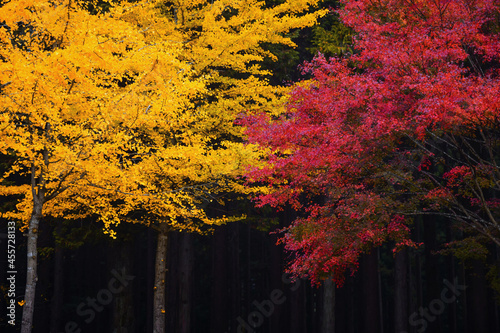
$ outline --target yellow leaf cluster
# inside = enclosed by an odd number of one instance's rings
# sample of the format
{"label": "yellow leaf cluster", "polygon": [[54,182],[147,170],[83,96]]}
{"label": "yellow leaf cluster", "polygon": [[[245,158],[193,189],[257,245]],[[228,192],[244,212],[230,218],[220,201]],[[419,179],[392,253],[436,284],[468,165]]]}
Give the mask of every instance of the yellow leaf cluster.
{"label": "yellow leaf cluster", "polygon": [[[109,12],[92,14],[81,8],[79,2],[70,0],[34,1],[8,1],[0,6],[0,17],[6,18],[0,33],[0,154],[15,156],[15,161],[2,179],[0,195],[21,196],[16,211],[7,213],[6,217],[28,220],[34,202],[42,198],[45,215],[70,219],[96,215],[105,224],[105,231],[114,237],[113,227],[122,221],[150,224],[164,222],[174,229],[202,232],[205,225],[226,223],[233,218],[209,218],[204,209],[211,201],[220,199],[224,193],[235,192],[246,194],[261,190],[246,188],[238,178],[243,174],[242,166],[255,163],[260,153],[256,147],[244,144],[244,132],[235,122],[242,113],[257,110],[279,110],[286,88],[270,86],[264,77],[268,73],[260,68],[259,62],[271,54],[262,47],[263,43],[294,44],[283,35],[290,30],[311,25],[325,12],[303,13],[318,1],[289,0],[274,8],[264,8],[262,1],[249,0],[141,1],[114,5]],[[26,175],[27,183],[21,186],[9,186],[8,179],[13,175]]]}

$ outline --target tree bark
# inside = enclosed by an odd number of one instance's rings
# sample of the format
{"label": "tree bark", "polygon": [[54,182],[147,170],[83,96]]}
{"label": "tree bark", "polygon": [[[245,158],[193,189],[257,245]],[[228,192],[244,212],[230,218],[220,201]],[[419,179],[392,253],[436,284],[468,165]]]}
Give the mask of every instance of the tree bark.
{"label": "tree bark", "polygon": [[[32,329],[35,302],[37,277],[37,262],[38,256],[37,252],[38,232],[40,221],[42,217],[43,207],[45,200],[45,187],[46,181],[42,170],[37,178],[37,169],[34,161],[31,166],[31,184],[33,208],[29,224],[27,246],[27,274],[24,301],[21,330],[21,333],[30,333]],[[45,168],[49,168],[49,151],[45,146],[42,155]],[[51,128],[50,122],[45,124],[45,134],[48,139]]]}
{"label": "tree bark", "polygon": [[[439,265],[438,258],[434,253],[439,250],[436,237],[437,233],[437,226],[438,218],[434,217],[428,217],[423,221],[424,231],[424,235],[423,233],[425,248],[424,246],[425,268],[425,283],[426,291],[423,306],[426,307],[435,299],[440,297],[442,287],[442,283],[439,279]],[[429,316],[430,320],[426,320],[427,324],[426,333],[442,333],[443,324],[443,316],[433,316]]]}
{"label": "tree bark", "polygon": [[376,249],[372,249],[371,253],[363,255],[360,265],[360,273],[362,282],[363,298],[363,318],[362,322],[363,332],[372,333],[380,333],[380,322],[379,293],[378,270],[378,257]]}
{"label": "tree bark", "polygon": [[166,260],[169,230],[167,224],[160,223],[160,229],[158,233],[157,248],[156,254],[155,269],[154,291],[153,302],[153,333],[165,333],[165,315],[166,311],[165,306],[165,282]]}
{"label": "tree bark", "polygon": [[[457,306],[458,302],[451,302],[449,305],[449,309],[448,324],[450,332],[459,332],[458,319],[458,308]],[[456,272],[454,256],[449,254],[447,258],[448,270],[448,276],[450,281],[454,281],[457,276]],[[449,243],[454,240],[453,231],[453,223],[448,223],[446,227],[446,242]]]}
{"label": "tree bark", "polygon": [[228,256],[226,243],[227,245],[227,232],[228,226],[220,226],[215,229],[213,240],[213,273],[214,281],[212,285],[211,310],[211,333],[218,333],[227,331],[229,321],[227,315],[230,310],[228,306],[229,291],[228,289],[229,281],[227,268]]}
{"label": "tree bark", "polygon": [[29,224],[27,246],[27,272],[25,292],[24,299],[25,303],[23,309],[21,333],[30,333],[33,325],[33,318],[35,302],[35,294],[37,279],[37,252],[38,230],[42,214],[43,200],[39,200],[41,196],[43,199],[43,193],[36,193],[34,191],[33,204],[33,212]]}
{"label": "tree bark", "polygon": [[470,283],[469,281],[470,290],[468,287],[465,291],[468,295],[468,304],[466,304],[468,311],[467,323],[468,322],[467,332],[482,333],[492,332],[489,327],[488,298],[489,291],[485,277],[485,270],[484,263],[477,259],[472,262],[472,267],[468,275]]}
{"label": "tree bark", "polygon": [[[54,282],[53,294],[51,304],[51,308],[50,333],[58,333],[61,325],[61,317],[63,305],[64,285],[64,249],[56,239],[55,243],[54,258]],[[61,229],[60,224],[63,222],[58,222],[55,233],[59,235]]]}
{"label": "tree bark", "polygon": [[154,294],[149,291],[154,290],[155,266],[156,255],[155,242],[155,237],[157,238],[155,231],[151,228],[147,228],[147,262],[146,266],[147,286],[146,290],[148,291],[146,297],[147,306],[146,313],[146,332],[153,332],[154,305],[153,307]]}
{"label": "tree bark", "polygon": [[395,332],[407,332],[409,320],[408,311],[408,258],[407,249],[402,249],[395,255],[394,274],[394,314]]}
{"label": "tree bark", "polygon": [[180,287],[180,304],[179,333],[189,333],[191,330],[191,326],[192,288],[193,253],[193,244],[192,235],[189,233],[181,233],[181,247],[180,270],[180,279],[179,283]]}
{"label": "tree bark", "polygon": [[323,281],[323,307],[322,326],[321,333],[335,333],[335,285],[332,278],[329,278]]}
{"label": "tree bark", "polygon": [[[272,290],[277,289],[282,290],[284,289],[283,280],[282,254],[284,250],[282,246],[277,244],[279,236],[274,232],[270,237],[269,243],[270,249],[269,261],[270,269],[270,278]],[[269,319],[270,327],[270,332],[279,332],[281,327],[284,319],[282,315],[283,311],[283,307],[281,304],[275,306],[274,311],[272,315]]]}
{"label": "tree bark", "polygon": [[[135,320],[134,315],[134,299],[133,286],[131,285],[114,295],[112,309],[112,324],[111,328],[114,333],[133,333]],[[109,266],[114,267],[117,269],[123,269],[127,272],[133,272],[133,257],[134,241],[113,240],[112,243],[112,247],[108,250],[109,258]]]}
{"label": "tree bark", "polygon": [[230,281],[228,291],[230,301],[228,305],[230,310],[226,315],[226,321],[229,325],[228,329],[222,332],[230,332],[232,327],[233,323],[227,321],[227,318],[237,318],[241,313],[241,306],[242,302],[240,290],[242,289],[240,284],[242,280],[240,274],[240,223],[232,223],[228,225],[228,240],[229,248],[227,248],[227,262],[229,266],[226,269]]}

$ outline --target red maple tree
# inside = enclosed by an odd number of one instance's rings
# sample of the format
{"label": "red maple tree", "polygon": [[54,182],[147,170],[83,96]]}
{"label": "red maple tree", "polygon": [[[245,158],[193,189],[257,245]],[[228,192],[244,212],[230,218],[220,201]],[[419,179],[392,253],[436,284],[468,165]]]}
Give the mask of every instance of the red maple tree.
{"label": "red maple tree", "polygon": [[281,206],[289,203],[302,214],[285,232],[283,240],[287,249],[295,252],[296,256],[290,267],[291,271],[318,281],[333,274],[337,283],[342,283],[346,271],[356,269],[360,254],[391,239],[397,246],[416,245],[408,238],[413,214],[440,214],[471,228],[500,245],[500,202],[495,198],[500,190],[500,169],[498,165],[500,94],[500,2],[496,0],[345,0],[339,12],[342,21],[355,31],[354,54],[328,60],[320,55],[310,63],[304,65],[304,71],[312,74],[312,80],[295,88],[291,94],[287,113],[275,120],[264,114],[252,116],[246,119],[249,142],[272,148],[265,168],[249,170],[248,175],[253,181],[267,182],[274,191],[259,198],[259,205]]}

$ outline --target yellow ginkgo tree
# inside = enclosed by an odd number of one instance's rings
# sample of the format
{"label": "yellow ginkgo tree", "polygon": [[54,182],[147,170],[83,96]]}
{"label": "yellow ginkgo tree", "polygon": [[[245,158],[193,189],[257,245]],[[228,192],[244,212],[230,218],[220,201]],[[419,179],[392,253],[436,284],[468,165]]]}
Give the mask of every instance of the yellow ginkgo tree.
{"label": "yellow ginkgo tree", "polygon": [[[151,110],[162,123],[150,128],[137,129],[140,137],[154,146],[155,152],[138,158],[129,170],[135,175],[130,179],[141,179],[141,188],[146,191],[139,197],[124,199],[124,207],[119,213],[138,211],[148,212],[140,217],[140,221],[156,225],[158,232],[156,263],[154,306],[154,332],[165,332],[165,267],[168,232],[174,230],[200,231],[200,225],[225,223],[226,218],[213,219],[208,217],[203,208],[208,201],[217,199],[221,193],[228,192],[248,193],[252,191],[239,184],[237,177],[243,173],[242,166],[252,164],[258,153],[253,147],[244,144],[244,133],[236,121],[241,114],[255,110],[277,112],[282,109],[286,88],[269,86],[266,76],[270,74],[259,66],[265,57],[276,57],[264,48],[264,44],[273,43],[295,46],[285,35],[293,29],[298,29],[312,25],[324,11],[314,11],[315,0],[286,0],[273,7],[266,7],[265,1],[247,0],[150,1],[129,12],[126,19],[144,28],[146,37],[152,44],[163,39],[176,44],[181,49],[178,60],[191,66],[192,80],[203,80],[204,87],[172,113],[164,112],[163,106],[168,103],[168,97],[158,87],[152,97]],[[109,220],[121,220],[114,215]],[[145,216],[153,219],[146,222]]]}
{"label": "yellow ginkgo tree", "polygon": [[[14,195],[20,198],[16,210],[4,214],[3,218],[18,219],[27,231],[27,274],[22,321],[22,333],[30,332],[33,324],[34,299],[37,276],[37,239],[39,224],[46,215],[69,218],[79,210],[82,215],[94,213],[105,215],[106,210],[101,205],[100,193],[112,185],[113,189],[128,190],[122,184],[126,168],[123,156],[133,151],[137,155],[149,153],[143,145],[137,145],[132,128],[159,121],[149,114],[152,83],[159,81],[158,75],[164,82],[165,109],[177,109],[192,98],[203,85],[200,80],[193,80],[190,74],[191,66],[180,60],[178,44],[163,40],[150,43],[146,37],[143,27],[123,18],[135,5],[115,6],[110,12],[89,14],[78,1],[65,0],[47,1],[26,1],[4,2],[0,7],[0,132],[0,153],[11,156],[13,162],[2,176],[0,186],[0,195]],[[136,182],[129,180],[131,190]]]}
{"label": "yellow ginkgo tree", "polygon": [[203,209],[210,200],[219,200],[221,194],[230,192],[249,193],[238,178],[242,171],[241,166],[251,164],[258,152],[244,143],[244,134],[236,122],[240,114],[254,110],[279,110],[286,88],[270,86],[265,78],[269,74],[258,66],[264,57],[275,57],[263,48],[264,43],[294,44],[284,35],[291,30],[312,25],[322,12],[309,11],[315,0],[289,0],[269,9],[262,1],[245,0],[177,1],[143,1],[116,3],[106,12],[89,13],[84,7],[91,1],[62,0],[42,1],[9,1],[0,6],[0,17],[5,18],[0,27],[0,153],[12,156],[15,161],[1,178],[0,194],[20,196],[16,209],[3,217],[21,220],[28,233],[28,268],[22,328],[23,333],[31,332],[36,281],[37,232],[40,221],[46,216],[72,219],[79,215],[97,215],[104,223],[104,230],[114,236],[113,226],[123,220],[147,224],[158,230],[154,306],[154,332],[165,332],[164,280],[166,244],[170,230],[203,231],[203,226],[228,222],[226,217],[210,218]]}

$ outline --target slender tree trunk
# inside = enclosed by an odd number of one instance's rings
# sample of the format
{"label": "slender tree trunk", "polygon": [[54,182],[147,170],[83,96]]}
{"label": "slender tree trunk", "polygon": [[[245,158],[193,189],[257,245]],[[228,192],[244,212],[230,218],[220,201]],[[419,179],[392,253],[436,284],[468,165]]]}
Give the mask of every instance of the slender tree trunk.
{"label": "slender tree trunk", "polygon": [[[53,294],[51,304],[50,333],[58,333],[61,325],[61,317],[63,304],[64,278],[64,271],[63,267],[64,261],[64,249],[56,239],[55,245],[54,262],[54,282]],[[61,227],[59,222],[56,228],[55,233],[59,235]]]}
{"label": "slender tree trunk", "polygon": [[[351,286],[353,283],[353,279],[349,279],[342,287],[336,290],[336,300],[337,304],[341,304],[341,306],[337,307],[335,315],[339,319],[336,324],[335,327],[338,332],[349,333],[353,331],[353,325],[351,319],[351,314],[353,310],[353,306],[351,303],[351,299],[353,294],[351,291]],[[359,310],[355,313],[359,316]]]}
{"label": "slender tree trunk", "polygon": [[466,290],[469,296],[467,306],[469,310],[468,313],[468,325],[467,332],[482,333],[493,332],[489,329],[488,296],[489,291],[485,277],[485,272],[484,263],[477,259],[472,262],[472,268],[469,273],[470,289]]}
{"label": "slender tree trunk", "polygon": [[408,267],[408,257],[407,250],[403,249],[398,252],[395,257],[394,272],[394,287],[395,291],[394,298],[394,312],[395,332],[407,332],[409,320],[408,313],[408,273],[407,275]]}
{"label": "slender tree trunk", "polygon": [[382,287],[381,273],[380,264],[380,247],[378,247],[376,251],[378,265],[377,266],[377,278],[378,284],[377,282],[378,296],[379,309],[380,327],[380,333],[384,333],[384,320],[383,322],[384,314],[384,308],[383,304]]}
{"label": "slender tree trunk", "polygon": [[160,229],[158,235],[155,268],[154,293],[153,300],[153,333],[165,333],[165,315],[166,311],[165,306],[165,284],[166,260],[168,240],[169,231],[167,225],[160,223]]}
{"label": "slender tree trunk", "polygon": [[[459,332],[458,319],[458,308],[457,306],[458,302],[452,302],[448,305],[449,307],[449,314],[448,318],[449,328],[450,332]],[[448,276],[450,281],[454,281],[457,276],[455,266],[454,256],[448,255],[447,261],[448,265]],[[453,234],[453,227],[452,223],[448,223],[446,227],[446,233],[447,243],[451,243],[454,239]]]}
{"label": "slender tree trunk", "polygon": [[363,318],[362,322],[363,332],[372,333],[380,333],[380,311],[379,304],[378,262],[377,249],[372,249],[371,253],[365,254],[362,258],[360,265],[360,273],[362,282],[363,298]]}
{"label": "slender tree trunk", "polygon": [[[111,330],[115,333],[133,333],[135,320],[134,315],[134,289],[132,285],[130,285],[114,295],[112,306],[112,322]],[[117,269],[123,269],[127,272],[134,272],[133,261],[133,257],[134,241],[129,241],[115,240],[108,251],[109,257],[109,266],[114,267]]]}
{"label": "slender tree trunk", "polygon": [[192,281],[193,259],[193,244],[192,235],[189,233],[181,233],[181,242],[180,275],[180,279],[179,283],[180,287],[180,303],[179,333],[190,333],[191,329],[191,325],[192,291]]}
{"label": "slender tree trunk", "polygon": [[[269,258],[270,272],[270,278],[272,290],[277,289],[283,290],[283,285],[282,278],[283,274],[282,263],[282,259],[281,255],[284,251],[283,246],[277,245],[278,235],[273,233],[270,237],[270,254]],[[283,306],[280,304],[275,306],[272,316],[269,319],[270,328],[270,332],[279,332],[282,326],[283,318],[282,319]]]}
{"label": "slender tree trunk", "polygon": [[147,262],[146,266],[147,286],[146,290],[148,291],[146,297],[147,306],[146,313],[146,332],[153,332],[153,317],[154,319],[153,308],[154,310],[153,303],[154,295],[150,291],[154,290],[155,265],[156,255],[155,251],[156,251],[154,242],[156,236],[155,231],[151,228],[147,228]]}
{"label": "slender tree trunk", "polygon": [[[410,290],[413,291],[410,295],[414,296],[409,298],[409,314],[418,313],[420,307],[425,307],[423,300],[423,285],[424,287],[423,278],[424,267],[423,262],[423,257],[420,252],[415,249],[408,249],[410,256],[415,262],[409,265],[410,275]],[[422,233],[423,224],[422,217],[417,217],[415,224],[415,241],[418,243],[424,242]],[[420,326],[411,325],[409,332],[412,333],[416,333],[418,327],[420,330]]]}
{"label": "slender tree trunk", "polygon": [[228,226],[220,226],[215,229],[213,240],[213,271],[214,281],[212,285],[211,310],[211,333],[218,333],[227,331],[228,323],[227,315],[230,310],[228,306],[229,291],[227,287],[229,283],[227,268],[228,256],[226,244],[227,244],[227,232]]}
{"label": "slender tree trunk", "polygon": [[[436,237],[437,233],[437,225],[438,219],[434,217],[428,217],[423,221],[424,229],[424,242],[425,246],[424,250],[425,262],[425,280],[426,292],[423,306],[426,307],[435,299],[440,297],[442,287],[442,283],[439,278],[439,266],[438,257],[433,253],[439,249],[438,247]],[[427,324],[426,333],[442,333],[442,316],[436,316],[432,314],[426,320]]]}
{"label": "slender tree trunk", "polygon": [[167,309],[168,313],[165,324],[165,328],[166,332],[178,333],[179,329],[180,315],[180,310],[179,312],[181,302],[180,297],[180,280],[179,276],[181,275],[181,236],[182,232],[170,232],[169,235],[167,250],[166,282],[165,290],[166,294],[165,307]]}
{"label": "slender tree trunk", "polygon": [[[242,303],[240,290],[241,290],[240,263],[240,245],[239,241],[240,237],[240,223],[232,223],[228,225],[229,245],[227,261],[228,266],[226,269],[230,283],[228,284],[229,288],[229,300],[230,298],[229,306],[230,310],[226,315],[228,315],[232,318],[237,318],[241,313],[241,303]],[[232,327],[227,327],[229,328],[222,332],[230,332]],[[231,326],[234,324],[230,323]]]}
{"label": "slender tree trunk", "polygon": [[[35,302],[37,277],[37,258],[38,260],[37,250],[38,234],[40,221],[42,217],[43,206],[45,201],[45,182],[43,170],[37,177],[37,171],[34,161],[31,166],[31,185],[33,209],[29,224],[27,246],[27,272],[26,285],[24,299],[25,303],[23,309],[21,333],[30,333],[32,329]],[[45,147],[42,154],[45,168],[49,168],[49,150]],[[46,123],[45,128],[46,137],[49,138],[51,127],[50,123]]]}
{"label": "slender tree trunk", "polygon": [[43,193],[37,193],[33,190],[34,194],[33,201],[33,210],[29,225],[27,245],[27,270],[26,285],[24,299],[25,303],[23,309],[21,333],[30,333],[33,325],[33,318],[35,302],[35,294],[37,279],[37,245],[39,224],[41,219],[42,213],[43,201],[39,199],[43,197]]}
{"label": "slender tree trunk", "polygon": [[290,318],[290,333],[301,333],[305,332],[305,315],[303,307],[305,300],[305,290],[303,281],[296,281],[296,283],[301,282],[299,286],[295,285],[290,288]]}
{"label": "slender tree trunk", "polygon": [[335,284],[332,278],[329,278],[323,281],[323,297],[322,326],[321,333],[335,333]]}
{"label": "slender tree trunk", "polygon": [[[500,305],[498,301],[494,301],[494,323],[495,323],[494,327],[494,331],[496,332],[500,332]],[[497,269],[497,278],[500,278],[500,246],[496,245],[495,246],[496,261]]]}

